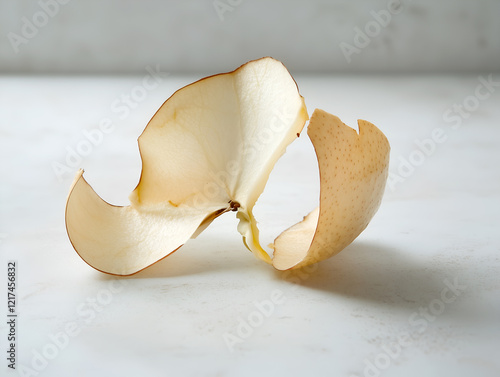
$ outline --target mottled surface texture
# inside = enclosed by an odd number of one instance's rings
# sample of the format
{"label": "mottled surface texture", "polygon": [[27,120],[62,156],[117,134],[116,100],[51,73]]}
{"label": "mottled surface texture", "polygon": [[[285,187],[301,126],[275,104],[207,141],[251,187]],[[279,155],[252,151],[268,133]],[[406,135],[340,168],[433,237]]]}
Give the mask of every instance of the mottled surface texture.
{"label": "mottled surface texture", "polygon": [[318,158],[320,173],[320,204],[319,211],[315,211],[302,222],[283,233],[275,240],[273,265],[282,271],[293,267],[300,268],[326,259],[338,253],[353,241],[366,227],[378,209],[384,192],[388,171],[390,146],[384,134],[372,124],[364,120],[359,120],[359,132],[343,123],[339,118],[324,111],[318,109],[312,114],[308,128],[308,134],[314,146]]}

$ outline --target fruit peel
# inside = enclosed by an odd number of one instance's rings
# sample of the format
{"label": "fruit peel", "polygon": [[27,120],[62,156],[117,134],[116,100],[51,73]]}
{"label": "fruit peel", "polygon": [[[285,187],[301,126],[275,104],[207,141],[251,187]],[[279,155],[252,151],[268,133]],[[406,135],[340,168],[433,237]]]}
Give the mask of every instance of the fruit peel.
{"label": "fruit peel", "polygon": [[239,220],[238,229],[245,245],[255,256],[281,270],[300,268],[333,256],[350,244],[366,227],[380,206],[388,173],[390,146],[384,134],[370,122],[358,120],[359,133],[342,123],[339,118],[316,108],[310,120],[307,133],[314,146],[320,170],[320,205],[297,224],[286,230],[272,243],[273,259],[260,245],[257,223],[252,210],[267,182],[270,172],[288,145],[299,136],[308,118],[307,109],[295,82],[283,64],[269,57],[244,64],[233,72],[208,77],[180,89],[167,100],[152,118],[139,138],[139,147],[143,164],[139,183],[130,196],[131,206],[116,207],[101,199],[83,177],[83,169],[78,172],[71,187],[66,206],[66,229],[74,249],[89,265],[102,272],[117,275],[130,275],[136,273],[176,251],[190,238],[196,238],[216,217],[234,210]]}
{"label": "fruit peel", "polygon": [[237,210],[240,221],[238,228],[247,247],[259,258],[270,263],[270,257],[258,243],[258,231],[252,210],[266,183],[273,167],[288,145],[299,136],[308,117],[303,97],[298,92],[297,85],[283,64],[271,58],[264,58],[244,64],[234,71],[204,78],[177,91],[163,104],[148,124],[139,139],[139,147],[143,164],[139,183],[130,196],[131,206],[117,207],[103,201],[83,178],[83,171],[78,172],[69,194],[66,206],[66,227],[71,243],[79,255],[90,265],[100,271],[120,275],[130,275],[143,269],[175,251],[191,237],[195,237],[218,216],[228,211]]}
{"label": "fruit peel", "polygon": [[320,176],[320,206],[305,217],[303,221],[291,227],[276,238],[273,247],[274,251],[273,266],[280,270],[284,270],[303,267],[331,257],[345,248],[364,230],[380,206],[388,174],[390,147],[387,138],[375,125],[363,120],[358,120],[359,134],[352,128],[346,125],[337,117],[317,108],[312,115],[308,127],[308,135],[313,143],[319,164]]}

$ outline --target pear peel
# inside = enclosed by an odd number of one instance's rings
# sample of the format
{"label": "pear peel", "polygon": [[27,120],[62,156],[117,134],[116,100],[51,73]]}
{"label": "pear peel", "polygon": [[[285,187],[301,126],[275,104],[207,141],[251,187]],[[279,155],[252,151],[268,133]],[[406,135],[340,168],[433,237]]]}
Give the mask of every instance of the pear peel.
{"label": "pear peel", "polygon": [[363,120],[358,120],[359,133],[342,123],[339,118],[322,110],[316,109],[310,119],[307,132],[313,144],[318,160],[320,172],[320,206],[305,217],[303,221],[289,228],[276,238],[272,248],[274,250],[273,265],[277,270],[284,270],[303,267],[328,258],[338,253],[353,241],[366,227],[380,206],[388,174],[390,146],[386,137],[375,125]]}
{"label": "pear peel", "polygon": [[100,198],[83,177],[83,172],[82,168],[77,174],[71,188],[66,207],[66,229],[71,242],[75,250],[86,263],[99,271],[114,275],[130,275],[140,271],[174,252],[186,242],[196,230],[199,224],[215,207],[207,207],[204,212],[187,209],[183,212],[183,216],[178,216],[172,208],[166,207],[160,211],[154,212],[135,208],[131,206],[122,207],[111,205]]}
{"label": "pear peel", "polygon": [[66,205],[66,227],[69,238],[75,250],[89,265],[102,272],[118,275],[131,275],[145,268],[175,251],[190,238],[195,237],[222,213],[236,210],[239,221],[238,230],[242,234],[244,244],[259,258],[271,264],[270,257],[259,244],[258,227],[251,211],[267,182],[270,172],[289,144],[298,137],[308,119],[306,107],[295,82],[282,63],[271,58],[262,58],[245,64],[234,71],[205,78],[178,90],[164,103],[150,121],[139,138],[139,147],[143,164],[140,181],[130,196],[131,206],[117,207],[103,201],[83,178],[83,170],[79,171],[71,188]]}
{"label": "pear peel", "polygon": [[340,252],[364,230],[380,205],[388,173],[389,143],[381,131],[369,122],[359,120],[359,133],[342,123],[339,118],[316,108],[307,129],[316,152],[320,171],[320,206],[298,223],[285,231],[269,246],[274,250],[272,259],[259,243],[259,232],[252,210],[267,182],[270,172],[289,144],[299,136],[308,118],[306,107],[295,82],[283,64],[271,58],[262,58],[245,64],[234,71],[205,78],[178,90],[157,111],[139,138],[139,145],[143,166],[139,183],[130,196],[131,205],[124,207],[113,206],[100,198],[83,177],[83,169],[78,172],[71,187],[66,206],[66,229],[72,245],[85,262],[101,272],[117,275],[132,275],[178,250],[189,238],[195,238],[216,218],[226,212],[235,211],[239,220],[238,229],[245,245],[255,256],[281,270],[298,268],[326,259]]}

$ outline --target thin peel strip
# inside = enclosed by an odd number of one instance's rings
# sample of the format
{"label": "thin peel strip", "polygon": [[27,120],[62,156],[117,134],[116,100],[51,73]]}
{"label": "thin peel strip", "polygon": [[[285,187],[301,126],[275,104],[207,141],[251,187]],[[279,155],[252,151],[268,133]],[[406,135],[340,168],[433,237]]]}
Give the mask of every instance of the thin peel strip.
{"label": "thin peel strip", "polygon": [[380,205],[387,179],[390,147],[386,137],[377,127],[367,121],[359,120],[359,135],[351,128],[342,123],[339,118],[322,110],[315,109],[308,126],[308,134],[314,146],[318,160],[320,172],[320,207],[312,212],[301,222],[284,231],[274,242],[273,266],[279,270],[298,268],[329,258],[342,250],[354,240],[366,227],[376,212]]}
{"label": "thin peel strip", "polygon": [[[143,168],[140,181],[130,198],[132,205],[125,207],[112,206],[101,199],[84,179],[80,170],[68,196],[66,211],[66,225],[69,238],[78,254],[90,265],[99,271],[119,275],[129,275],[137,272],[175,251],[191,237],[195,237],[216,217],[230,209],[230,203],[238,202],[239,230],[247,247],[259,258],[270,263],[270,257],[259,244],[258,231],[252,210],[265,185],[275,163],[301,131],[308,117],[303,98],[299,95],[297,86],[283,64],[271,58],[265,58],[245,64],[233,72],[208,77],[179,90],[171,96],[152,118],[139,140]],[[256,134],[269,126],[268,120],[272,115],[266,105],[278,109],[280,124],[269,127],[275,134],[264,150],[253,154],[253,159],[244,159],[241,171],[217,182],[219,191],[208,199],[196,197],[215,175],[226,172],[228,161],[237,162],[240,154],[236,141],[240,138],[245,142],[247,137],[245,133]],[[157,161],[168,161],[172,158],[183,163],[158,166]],[[201,128],[202,121],[207,120],[216,126]],[[287,109],[281,107],[290,107],[291,111],[282,119],[282,115]],[[249,102],[245,97],[254,88]],[[236,94],[230,90],[240,87]],[[245,152],[249,146],[242,143]]]}
{"label": "thin peel strip", "polygon": [[183,216],[175,216],[179,213],[177,208],[164,209],[160,212],[146,212],[134,206],[121,207],[110,205],[99,197],[83,177],[83,170],[80,170],[75,178],[67,201],[66,212],[66,229],[71,242],[79,255],[89,265],[102,272],[115,275],[131,275],[147,267],[172,253],[184,244],[196,230],[199,224],[207,214],[212,212],[214,208],[207,207],[204,211],[194,211],[189,209],[183,212]]}

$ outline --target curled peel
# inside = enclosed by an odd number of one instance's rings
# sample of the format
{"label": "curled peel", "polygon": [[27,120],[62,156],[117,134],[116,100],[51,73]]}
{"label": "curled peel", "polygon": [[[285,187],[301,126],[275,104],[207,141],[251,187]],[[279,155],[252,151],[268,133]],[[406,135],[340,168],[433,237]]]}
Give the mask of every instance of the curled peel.
{"label": "curled peel", "polygon": [[338,253],[353,241],[366,227],[376,212],[380,205],[387,179],[390,147],[385,135],[376,127],[367,121],[358,120],[359,133],[342,123],[339,118],[324,111],[316,109],[311,117],[308,127],[308,134],[314,146],[318,160],[320,172],[320,206],[305,217],[303,221],[291,227],[276,238],[273,246],[274,252],[273,265],[276,269],[283,270],[302,267],[328,258]]}
{"label": "curled peel", "polygon": [[66,207],[66,224],[68,235],[76,251],[89,265],[102,272],[118,275],[128,275],[139,271],[165,257],[180,247],[196,230],[199,224],[210,211],[209,206],[202,211],[196,211],[187,209],[179,216],[175,209],[169,206],[165,206],[162,211],[149,211],[140,207],[129,206],[121,207],[110,205],[99,197],[83,177],[83,170],[80,170],[75,178]]}
{"label": "curled peel", "polygon": [[75,250],[89,265],[103,272],[119,275],[128,275],[138,272],[175,251],[190,238],[196,236],[218,216],[225,212],[236,211],[240,221],[238,227],[245,244],[258,258],[271,264],[271,259],[258,243],[258,231],[252,210],[266,183],[273,167],[286,148],[300,133],[308,117],[306,107],[295,82],[283,64],[271,58],[263,58],[245,64],[233,72],[208,77],[178,90],[160,107],[138,140],[142,161],[142,170],[140,182],[130,196],[131,205],[124,207],[112,206],[101,199],[83,177],[83,171],[78,172],[67,200],[66,211],[66,226],[68,235]]}
{"label": "curled peel", "polygon": [[321,110],[315,110],[308,127],[308,134],[315,148],[320,168],[320,206],[298,223],[281,234],[273,243],[274,255],[273,260],[259,244],[259,232],[252,210],[266,183],[273,167],[288,145],[299,136],[308,118],[306,107],[295,82],[283,64],[271,58],[263,58],[246,64],[232,72],[204,78],[177,91],[160,107],[139,138],[142,166],[141,179],[130,196],[131,206],[115,207],[101,199],[83,177],[83,169],[78,172],[72,185],[66,206],[66,229],[71,242],[77,252],[89,265],[102,272],[118,275],[132,275],[174,252],[190,238],[196,237],[216,218],[226,212],[235,211],[239,220],[238,229],[247,248],[258,258],[281,270],[301,267],[327,258],[339,252],[363,231],[379,207],[387,178],[390,145],[382,132],[369,122],[359,121],[359,135],[336,117]]}

